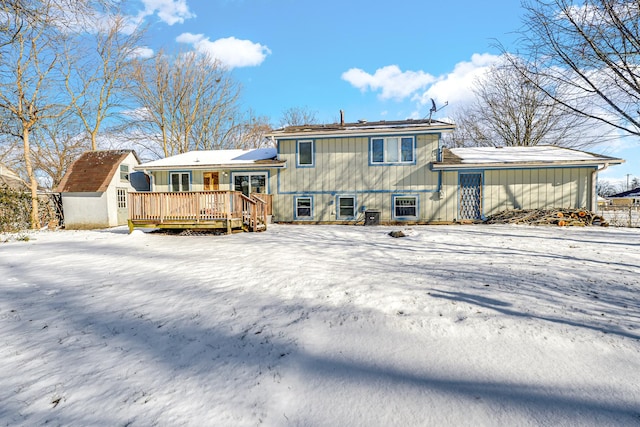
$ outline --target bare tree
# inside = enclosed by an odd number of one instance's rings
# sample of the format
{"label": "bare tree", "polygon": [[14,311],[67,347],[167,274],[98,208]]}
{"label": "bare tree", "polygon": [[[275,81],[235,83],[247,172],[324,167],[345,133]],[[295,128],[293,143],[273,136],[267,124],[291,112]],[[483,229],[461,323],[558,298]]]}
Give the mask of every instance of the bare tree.
{"label": "bare tree", "polygon": [[596,186],[596,194],[601,197],[607,197],[618,193],[625,190],[620,190],[620,185],[617,185],[609,181],[603,180],[598,180]]}
{"label": "bare tree", "polygon": [[240,117],[241,122],[233,127],[231,146],[235,148],[244,149],[263,148],[271,146],[271,142],[266,138],[266,134],[271,131],[271,127],[268,116],[255,116],[252,110],[249,110],[244,117]]}
{"label": "bare tree", "polygon": [[523,0],[522,4],[526,12],[522,34],[522,51],[528,60],[523,63],[514,63],[524,76],[529,76],[531,82],[569,110],[588,118],[600,122],[631,135],[640,135],[640,19],[640,5],[638,1],[620,0]]}
{"label": "bare tree", "polygon": [[38,183],[32,157],[32,150],[30,138],[33,132],[45,120],[58,117],[70,108],[69,99],[60,96],[64,91],[64,65],[60,49],[67,41],[66,27],[69,23],[65,15],[67,9],[59,9],[63,2],[51,0],[1,1],[3,13],[7,14],[4,19],[8,19],[15,30],[10,40],[2,48],[0,66],[0,107],[9,119],[9,125],[6,131],[22,142],[25,169],[30,185],[32,202],[31,227],[37,229],[39,221],[37,192]]}
{"label": "bare tree", "polygon": [[52,188],[56,188],[64,176],[69,166],[85,151],[89,145],[85,135],[82,131],[84,127],[70,109],[66,114],[54,120],[43,121],[34,133],[36,141],[32,148],[34,167],[46,177],[45,181]]}
{"label": "bare tree", "polygon": [[291,107],[283,112],[280,120],[279,121],[279,126],[283,127],[288,126],[301,126],[305,125],[316,124],[317,122],[316,112],[311,110],[307,107]]}
{"label": "bare tree", "polygon": [[153,149],[156,155],[165,157],[193,150],[228,148],[232,143],[233,130],[238,116],[239,87],[221,63],[211,58],[191,52],[172,58],[161,52],[150,61],[140,60],[136,63],[133,76],[134,82],[130,94],[140,108],[134,117],[139,133],[152,142],[147,148]]}
{"label": "bare tree", "polygon": [[453,145],[496,146],[534,146],[540,144],[546,144],[576,147],[592,144],[593,139],[583,137],[585,119],[569,112],[558,102],[548,97],[539,87],[543,85],[541,76],[532,76],[533,81],[523,77],[521,73],[510,64],[517,61],[512,58],[504,63],[495,65],[484,75],[477,79],[473,91],[476,98],[471,105],[462,109],[456,116],[457,130],[452,137]]}
{"label": "bare tree", "polygon": [[90,141],[92,150],[98,149],[98,135],[102,126],[109,118],[113,119],[117,112],[123,109],[126,91],[131,73],[131,66],[144,32],[141,28],[130,28],[129,22],[115,11],[106,10],[108,14],[101,16],[100,23],[89,23],[83,42],[84,49],[80,52],[75,52],[68,60],[72,67],[71,71],[72,75],[67,81],[67,89],[74,100],[74,110],[81,121]]}

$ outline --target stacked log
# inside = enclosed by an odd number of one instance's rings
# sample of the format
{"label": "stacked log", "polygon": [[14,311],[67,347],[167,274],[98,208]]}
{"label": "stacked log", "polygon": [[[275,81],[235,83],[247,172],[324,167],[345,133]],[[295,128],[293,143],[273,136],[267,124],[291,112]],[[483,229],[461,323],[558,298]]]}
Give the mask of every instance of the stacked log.
{"label": "stacked log", "polygon": [[487,218],[483,223],[490,224],[516,224],[539,225],[574,226],[607,226],[609,225],[603,217],[585,209],[553,208],[555,209],[519,209],[503,211]]}

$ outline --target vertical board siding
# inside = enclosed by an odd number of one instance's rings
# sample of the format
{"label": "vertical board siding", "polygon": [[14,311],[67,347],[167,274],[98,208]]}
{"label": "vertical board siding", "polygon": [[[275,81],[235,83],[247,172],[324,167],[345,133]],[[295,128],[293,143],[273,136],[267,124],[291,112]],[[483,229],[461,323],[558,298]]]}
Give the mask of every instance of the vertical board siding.
{"label": "vertical board siding", "polygon": [[432,204],[438,206],[443,203],[435,194],[438,189],[438,173],[430,170],[428,165],[435,159],[434,153],[438,148],[438,135],[416,135],[415,140],[415,164],[383,165],[370,165],[369,144],[370,137],[314,138],[315,166],[310,168],[296,168],[296,140],[279,140],[280,159],[287,162],[287,169],[278,173],[277,201],[274,206],[274,216],[281,221],[294,221],[294,196],[305,195],[314,195],[314,221],[337,221],[336,195],[352,195],[356,197],[356,208],[361,215],[361,207],[381,210],[381,220],[392,220],[392,194],[415,194],[419,196],[420,220],[430,220],[433,216]]}
{"label": "vertical board siding", "polygon": [[488,170],[484,172],[484,214],[488,216],[504,210],[515,209],[583,208],[588,207],[590,202],[590,183],[592,168],[550,168],[548,169],[513,170]]}

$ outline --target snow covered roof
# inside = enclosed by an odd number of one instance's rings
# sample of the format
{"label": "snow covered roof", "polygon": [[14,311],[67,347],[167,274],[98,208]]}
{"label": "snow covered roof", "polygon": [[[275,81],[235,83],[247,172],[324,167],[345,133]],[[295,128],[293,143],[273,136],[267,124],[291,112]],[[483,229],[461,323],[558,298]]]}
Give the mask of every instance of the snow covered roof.
{"label": "snow covered roof", "polygon": [[181,169],[226,168],[243,168],[260,166],[261,167],[284,167],[285,163],[277,160],[277,150],[274,148],[259,148],[261,149],[243,150],[215,150],[193,151],[142,164],[135,168],[138,170],[158,170]]}
{"label": "snow covered roof", "polygon": [[573,149],[554,146],[544,145],[542,146],[514,147],[471,147],[444,149],[442,161],[434,163],[434,170],[475,168],[480,167],[494,168],[499,167],[536,167],[568,165],[575,166],[592,166],[620,164],[625,160]]}

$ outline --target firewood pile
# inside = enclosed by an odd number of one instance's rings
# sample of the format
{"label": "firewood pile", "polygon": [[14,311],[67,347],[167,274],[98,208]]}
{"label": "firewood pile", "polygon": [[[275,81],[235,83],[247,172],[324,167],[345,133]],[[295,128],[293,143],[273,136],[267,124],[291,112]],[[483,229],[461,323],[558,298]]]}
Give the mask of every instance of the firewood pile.
{"label": "firewood pile", "polygon": [[517,210],[506,210],[491,216],[484,221],[484,223],[491,224],[515,224],[538,225],[575,226],[607,226],[609,225],[603,217],[584,209],[529,209]]}

